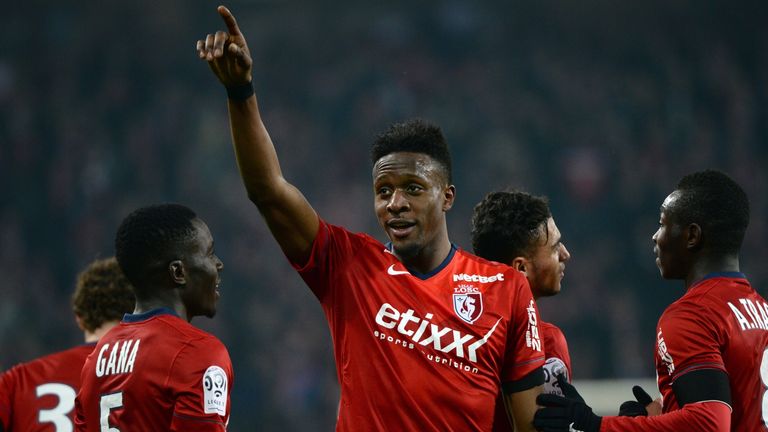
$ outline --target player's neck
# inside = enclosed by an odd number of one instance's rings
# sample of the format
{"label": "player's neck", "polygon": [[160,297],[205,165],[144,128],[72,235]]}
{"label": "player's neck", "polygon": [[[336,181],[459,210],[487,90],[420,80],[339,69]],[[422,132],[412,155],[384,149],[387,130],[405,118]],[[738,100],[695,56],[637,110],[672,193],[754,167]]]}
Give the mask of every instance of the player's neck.
{"label": "player's neck", "polygon": [[136,314],[145,313],[155,309],[166,308],[173,310],[178,316],[185,320],[189,321],[186,308],[180,298],[153,298],[151,299],[143,299],[141,300],[137,299],[135,309],[133,313]]}
{"label": "player's neck", "polygon": [[738,255],[718,256],[713,256],[701,255],[693,264],[685,280],[685,287],[687,289],[710,273],[734,272],[739,272],[740,270]]}
{"label": "player's neck", "polygon": [[433,244],[426,247],[417,255],[412,257],[398,257],[408,269],[424,274],[429,273],[438,267],[447,258],[450,253],[452,246],[446,232],[444,235],[440,236]]}

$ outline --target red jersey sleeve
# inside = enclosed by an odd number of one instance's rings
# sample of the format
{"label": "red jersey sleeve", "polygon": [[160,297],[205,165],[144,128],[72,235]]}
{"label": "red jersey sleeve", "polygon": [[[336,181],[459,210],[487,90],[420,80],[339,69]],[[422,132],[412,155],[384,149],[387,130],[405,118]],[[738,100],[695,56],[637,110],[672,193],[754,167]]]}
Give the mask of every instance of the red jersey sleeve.
{"label": "red jersey sleeve", "polygon": [[331,290],[336,284],[330,283],[331,277],[337,268],[343,268],[347,257],[354,255],[356,240],[356,235],[340,227],[332,225],[321,219],[317,235],[314,241],[309,259],[303,264],[292,262],[291,263],[319,300],[324,303],[327,296],[332,294]]}
{"label": "red jersey sleeve", "polygon": [[688,404],[678,410],[657,416],[645,417],[603,417],[600,432],[731,432],[731,409],[725,404],[718,401]]}
{"label": "red jersey sleeve", "polygon": [[510,317],[510,328],[507,334],[507,339],[504,364],[501,374],[501,382],[504,383],[516,381],[526,376],[544,364],[544,349],[539,328],[540,319],[538,310],[535,303],[526,278],[516,270],[511,270],[505,274],[511,288],[515,294]]}
{"label": "red jersey sleeve", "polygon": [[699,308],[690,303],[683,307],[676,308],[665,313],[660,320],[657,331],[657,348],[660,359],[665,365],[672,382],[680,376],[689,372],[700,369],[717,369],[725,371],[725,367],[720,349],[722,343],[717,332],[717,326],[712,322],[711,312],[704,308]]}
{"label": "red jersey sleeve", "polygon": [[15,383],[14,369],[10,369],[0,375],[0,423],[5,431],[10,430],[10,426],[12,411],[12,405]]}
{"label": "red jersey sleeve", "polygon": [[543,337],[545,350],[547,361],[551,359],[557,359],[561,361],[567,372],[567,377],[570,383],[572,377],[571,362],[567,342],[563,332],[556,326],[550,323],[542,322],[541,325],[541,332]]}
{"label": "red jersey sleeve", "polygon": [[572,382],[572,376],[571,363],[567,343],[564,335],[558,327],[552,324],[545,322],[540,323],[541,336],[544,341],[544,345],[546,357],[544,368],[545,379],[543,392],[563,396],[563,393],[557,381],[557,376],[563,373],[568,382]]}
{"label": "red jersey sleeve", "polygon": [[170,431],[225,431],[229,418],[231,405],[230,396],[233,379],[233,371],[228,352],[222,343],[214,338],[203,338],[192,342],[180,352],[174,361],[172,372],[169,378],[168,386],[175,395],[175,403]]}

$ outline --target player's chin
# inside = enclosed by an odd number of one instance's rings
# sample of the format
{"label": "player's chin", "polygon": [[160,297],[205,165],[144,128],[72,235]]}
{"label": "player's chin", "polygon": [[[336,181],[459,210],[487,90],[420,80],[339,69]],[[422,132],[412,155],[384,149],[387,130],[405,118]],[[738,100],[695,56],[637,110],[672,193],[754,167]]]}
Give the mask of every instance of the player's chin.
{"label": "player's chin", "polygon": [[557,286],[549,289],[541,290],[538,297],[549,297],[557,295],[560,291],[560,287],[559,285]]}
{"label": "player's chin", "polygon": [[392,241],[392,248],[396,255],[402,259],[406,259],[411,258],[417,256],[422,249],[421,245],[415,242],[411,241]]}
{"label": "player's chin", "polygon": [[667,279],[671,278],[670,273],[659,258],[656,258],[656,265],[662,278]]}
{"label": "player's chin", "polygon": [[208,318],[212,318],[216,315],[217,309],[217,304],[219,297],[218,292],[215,292],[213,296],[203,306],[203,310],[201,315],[202,315]]}

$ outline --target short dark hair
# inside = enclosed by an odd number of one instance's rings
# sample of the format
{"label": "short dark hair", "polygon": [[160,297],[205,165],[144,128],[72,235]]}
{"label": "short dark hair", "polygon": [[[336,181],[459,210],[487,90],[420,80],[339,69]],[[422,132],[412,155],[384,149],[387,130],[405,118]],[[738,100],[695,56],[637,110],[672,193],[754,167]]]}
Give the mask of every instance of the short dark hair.
{"label": "short dark hair", "polygon": [[143,297],[144,284],[151,278],[153,272],[164,268],[168,261],[175,259],[175,254],[179,245],[195,238],[197,232],[192,222],[197,216],[192,210],[185,206],[177,204],[159,204],[140,208],[134,211],[123,220],[117,231],[115,242],[116,258],[125,275],[134,286],[138,296]]}
{"label": "short dark hair", "polygon": [[107,322],[120,320],[127,313],[134,311],[135,299],[133,288],[121,270],[115,258],[111,258],[95,260],[78,275],[75,290],[72,296],[72,310],[80,319],[83,327],[86,331],[93,332]]}
{"label": "short dark hair", "polygon": [[676,189],[679,193],[677,200],[666,211],[674,223],[686,226],[693,223],[701,225],[706,247],[714,251],[730,254],[739,252],[750,218],[750,209],[748,197],[742,188],[726,174],[720,171],[712,170],[707,170],[687,175],[680,180]]}
{"label": "short dark hair", "polygon": [[382,157],[395,152],[410,152],[426,154],[442,165],[447,183],[452,184],[452,166],[450,153],[444,135],[439,127],[421,119],[412,119],[401,123],[392,124],[387,130],[377,136],[371,150],[371,157],[373,165]]}
{"label": "short dark hair", "polygon": [[[471,232],[473,249],[475,254],[486,259],[509,264],[515,257],[528,255],[542,235],[547,235],[546,222],[552,216],[546,198],[532,195],[521,191],[513,190],[488,193],[481,202],[474,207]],[[540,229],[544,224],[544,230]]]}

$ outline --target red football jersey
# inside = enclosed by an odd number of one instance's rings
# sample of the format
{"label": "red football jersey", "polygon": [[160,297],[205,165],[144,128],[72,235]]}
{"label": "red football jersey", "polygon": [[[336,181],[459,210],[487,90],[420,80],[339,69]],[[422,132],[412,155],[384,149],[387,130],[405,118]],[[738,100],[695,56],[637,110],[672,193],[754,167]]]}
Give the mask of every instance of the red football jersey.
{"label": "red football jersey", "polygon": [[668,412],[680,409],[671,384],[679,377],[689,372],[702,369],[718,369],[727,373],[730,382],[732,402],[731,430],[747,432],[767,431],[766,424],[768,417],[768,383],[768,304],[751,286],[742,273],[718,273],[709,275],[689,288],[685,295],[668,307],[660,318],[657,329],[656,362],[659,389],[663,397],[663,411]]}
{"label": "red football jersey", "polygon": [[[545,376],[544,388],[543,393],[554,394],[564,396],[558,385],[556,376],[562,373],[565,374],[567,381],[571,382],[572,377],[571,368],[571,363],[566,339],[561,330],[553,324],[541,321],[540,324],[540,334],[544,342],[544,347],[546,360],[543,368]],[[500,396],[497,401],[493,430],[495,432],[512,432],[513,430],[507,414],[503,399]]]}
{"label": "red football jersey", "polygon": [[[625,432],[701,430],[720,431],[730,423],[730,430],[736,432],[767,432],[768,409],[768,304],[750,285],[742,273],[712,273],[690,287],[684,295],[665,310],[657,325],[656,362],[659,389],[663,398],[663,415],[648,417],[603,417],[600,432],[620,431]],[[704,401],[680,407],[672,387],[675,380],[687,373],[703,369],[715,369],[723,371],[728,375],[731,393],[731,408],[718,401]]]}
{"label": "red football jersey", "polygon": [[491,431],[495,402],[500,382],[518,381],[544,364],[543,348],[538,329],[538,313],[525,277],[511,267],[487,261],[455,248],[438,268],[429,274],[412,274],[378,241],[364,234],[354,234],[322,221],[309,261],[297,270],[322,303],[332,335],[341,395],[337,431]]}
{"label": "red football jersey", "polygon": [[540,322],[540,329],[544,342],[546,360],[544,367],[545,376],[544,393],[556,394],[562,396],[562,391],[558,386],[556,380],[556,376],[563,373],[569,383],[572,379],[571,362],[566,339],[563,333],[556,325],[546,322]]}
{"label": "red football jersey", "polygon": [[216,337],[193,326],[173,313],[170,309],[161,308],[142,314],[126,315],[122,322],[103,336],[82,368],[81,391],[77,394],[75,423],[78,431],[130,430],[141,431],[224,431],[230,415],[230,392],[233,380],[232,366],[227,350]]}
{"label": "red football jersey", "polygon": [[73,427],[75,397],[80,385],[80,371],[87,357],[96,345],[92,343],[79,346],[63,351],[45,356],[29,362],[18,365],[0,375],[0,424],[5,432],[23,431],[38,432],[71,431]]}

